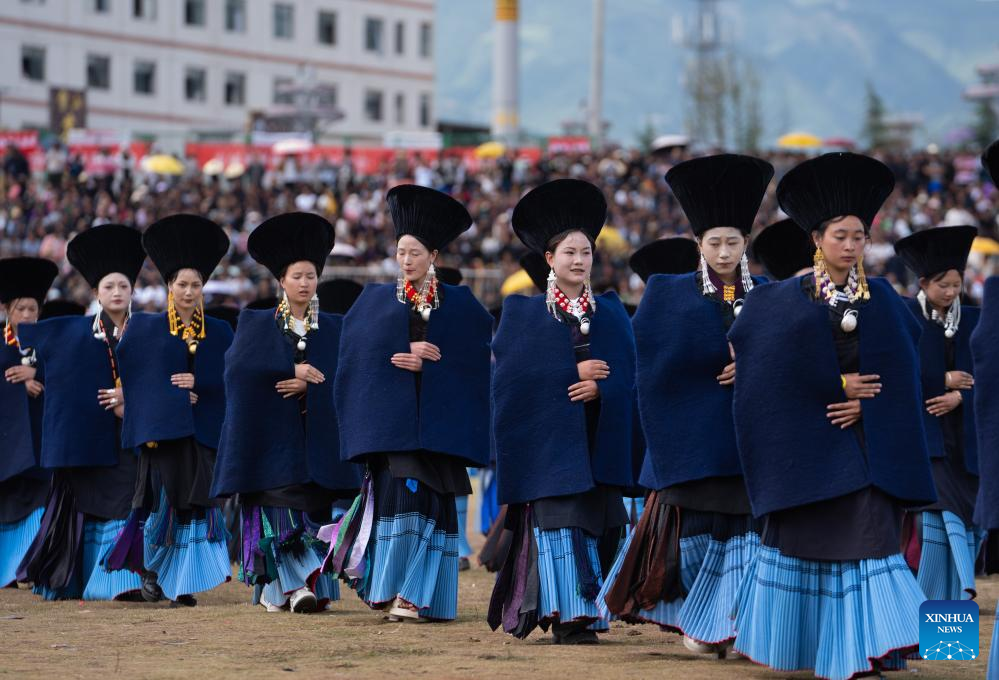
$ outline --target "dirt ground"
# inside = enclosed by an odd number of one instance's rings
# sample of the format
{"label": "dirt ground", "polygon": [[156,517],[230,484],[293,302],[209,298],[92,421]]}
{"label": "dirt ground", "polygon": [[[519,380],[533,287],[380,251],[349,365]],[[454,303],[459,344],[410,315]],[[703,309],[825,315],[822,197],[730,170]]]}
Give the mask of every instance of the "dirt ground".
{"label": "dirt ground", "polygon": [[[458,620],[449,624],[394,624],[362,605],[351,590],[343,589],[343,599],[328,612],[312,615],[273,614],[249,605],[249,589],[236,581],[201,596],[195,609],[171,609],[165,604],[98,602],[41,602],[26,589],[0,591],[0,677],[25,678],[178,678],[204,680],[237,676],[242,680],[261,678],[351,678],[424,676],[436,678],[524,678],[532,674],[544,678],[682,678],[686,680],[737,678],[809,678],[810,674],[773,673],[745,661],[708,659],[685,650],[677,635],[660,632],[656,627],[615,624],[597,647],[554,646],[540,630],[524,642],[489,630],[485,618],[493,577],[480,567],[461,573]],[[999,589],[999,577],[980,581],[981,635],[982,652],[978,661],[912,662],[908,672],[890,674],[888,678],[983,678]],[[473,547],[482,541],[474,536]]]}

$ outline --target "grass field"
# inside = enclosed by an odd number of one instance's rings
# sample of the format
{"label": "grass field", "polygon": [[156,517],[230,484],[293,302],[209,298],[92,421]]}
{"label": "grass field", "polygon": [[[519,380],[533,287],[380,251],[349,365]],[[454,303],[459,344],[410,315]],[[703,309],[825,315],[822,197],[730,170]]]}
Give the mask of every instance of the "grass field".
{"label": "grass field", "polygon": [[[182,678],[186,680],[341,677],[524,678],[530,676],[559,680],[667,678],[699,679],[806,678],[811,674],[773,673],[745,661],[709,659],[687,652],[676,635],[664,633],[653,626],[630,626],[616,622],[598,647],[556,647],[539,630],[524,642],[490,630],[484,621],[493,577],[481,567],[461,574],[458,621],[448,624],[392,624],[361,604],[352,591],[343,588],[343,599],[328,612],[312,615],[273,614],[249,605],[249,589],[236,581],[201,596],[195,609],[171,609],[165,604],[98,602],[42,602],[26,589],[0,591],[0,677],[118,678]],[[993,626],[999,579],[993,578],[980,582],[982,656],[978,661],[913,662],[907,672],[890,674],[891,678],[984,678],[986,656]]]}

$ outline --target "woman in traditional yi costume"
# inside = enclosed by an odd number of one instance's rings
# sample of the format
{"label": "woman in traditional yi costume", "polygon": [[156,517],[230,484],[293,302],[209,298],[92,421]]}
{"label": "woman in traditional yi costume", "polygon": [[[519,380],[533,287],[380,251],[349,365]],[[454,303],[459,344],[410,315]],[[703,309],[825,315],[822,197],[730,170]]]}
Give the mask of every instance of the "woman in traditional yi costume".
{"label": "woman in traditional yi costume", "polygon": [[626,620],[657,623],[684,633],[688,649],[723,654],[735,634],[730,616],[738,585],[759,544],[758,527],[753,519],[740,464],[731,410],[735,370],[726,336],[748,293],[757,283],[750,275],[746,252],[752,226],[774,170],[770,164],[752,157],[726,154],[694,159],[673,167],[665,177],[688,219],[700,250],[699,271],[681,275],[651,276],[633,321],[638,355],[637,379],[638,403],[647,450],[640,483],[654,491],[647,502],[644,514],[603,590],[607,610]]}
{"label": "woman in traditional yi costume", "polygon": [[910,567],[917,569],[917,579],[927,598],[934,600],[972,598],[976,597],[975,564],[986,533],[974,525],[973,516],[978,487],[978,454],[974,415],[974,385],[970,339],[979,317],[979,309],[961,304],[963,276],[971,246],[977,234],[976,227],[945,227],[917,232],[897,242],[894,249],[919,278],[920,291],[907,304],[923,327],[919,347],[923,398],[925,402],[924,423],[938,501],[934,504],[907,516],[906,529],[910,530],[905,552]]}
{"label": "woman in traditional yi costume", "polygon": [[772,224],[760,231],[753,240],[752,251],[754,258],[762,264],[773,281],[782,281],[792,277],[804,275],[811,272],[816,248],[811,236],[798,226],[791,219],[787,218]]}
{"label": "woman in traditional yi costume", "polygon": [[32,325],[22,324],[17,332],[21,343],[34,348],[45,375],[43,430],[40,465],[54,470],[52,487],[38,535],[18,569],[18,580],[30,580],[46,599],[111,600],[145,587],[156,598],[160,591],[154,580],[144,585],[137,574],[124,571],[107,573],[100,563],[127,521],[135,485],[138,462],[134,450],[121,447],[121,420],[124,407],[116,349],[128,322],[133,286],[145,258],[139,231],[120,225],[103,225],[84,231],[68,242],[67,258],[94,290],[100,308],[93,317],[60,316]]}
{"label": "woman in traditional yi costume", "polygon": [[174,605],[195,606],[194,593],[211,589],[230,579],[231,570],[226,547],[227,534],[220,506],[209,494],[225,407],[223,379],[224,357],[234,336],[227,322],[206,316],[203,301],[203,287],[229,247],[229,239],[219,225],[198,216],[179,214],[162,219],[149,227],[143,237],[143,246],[168,288],[167,312],[134,314],[117,352],[126,406],[122,428],[122,446],[139,451],[139,468],[130,520],[104,564],[109,569],[127,568],[156,577],[164,596]]}
{"label": "woman in traditional yi costume", "polygon": [[3,345],[0,351],[0,367],[4,374],[4,380],[0,385],[0,438],[3,442],[3,454],[0,458],[0,588],[15,584],[17,568],[38,532],[50,484],[50,473],[39,467],[43,404],[43,376],[34,351],[29,347],[21,345],[18,339],[18,325],[34,323],[38,320],[40,307],[58,272],[57,266],[49,260],[29,257],[17,257],[0,260],[0,301],[5,311]]}
{"label": "woman in traditional yi costume", "polygon": [[506,526],[514,532],[511,549],[496,581],[489,609],[489,625],[525,639],[536,626],[552,631],[556,644],[596,644],[596,632],[609,626],[595,605],[603,574],[598,548],[601,540],[616,549],[627,520],[621,489],[632,485],[631,446],[635,350],[629,317],[615,292],[594,297],[589,282],[595,241],[605,221],[607,206],[600,189],[585,181],[564,179],[543,184],[522,198],[513,213],[514,232],[530,250],[545,257],[549,267],[545,294],[529,298],[515,295],[506,298],[493,349],[496,361],[493,383],[493,424],[499,482],[499,502],[508,504]]}
{"label": "woman in traditional yi costume", "polygon": [[801,228],[810,232],[817,247],[813,274],[755,288],[728,334],[738,364],[733,405],[740,457],[754,514],[767,520],[759,553],[747,573],[737,600],[735,650],[751,659],[781,671],[811,669],[819,677],[843,679],[899,667],[918,643],[918,609],[924,597],[899,548],[903,508],[932,502],[935,498],[923,423],[918,354],[919,325],[901,298],[884,279],[865,279],[862,260],[871,223],[895,184],[891,171],[876,159],[839,152],[805,161],[783,176],[776,193],[781,207]]}
{"label": "woman in traditional yi costume", "polygon": [[397,237],[396,258],[401,270],[396,284],[367,285],[344,320],[340,370],[336,377],[336,402],[341,424],[343,459],[368,465],[361,494],[336,531],[326,569],[341,575],[371,608],[387,610],[389,617],[408,621],[446,621],[456,618],[459,559],[456,497],[471,493],[466,466],[482,466],[488,462],[490,343],[492,318],[465,286],[452,286],[438,282],[433,266],[439,252],[472,225],[465,207],[444,193],[410,184],[393,188],[386,197]]}
{"label": "woman in traditional yi costume", "polygon": [[353,497],[360,483],[357,467],[339,462],[339,432],[332,391],[337,365],[342,317],[320,312],[316,286],[334,242],[334,229],[325,219],[310,213],[289,213],[269,218],[252,232],[248,241],[248,253],[275,276],[284,292],[276,309],[244,309],[239,318],[235,337],[225,357],[225,414],[215,467],[212,496],[238,495],[241,503],[241,577],[254,588],[254,601],[269,611],[313,612],[340,597],[335,581],[319,574],[325,546],[315,537],[321,525],[329,523],[335,500]]}

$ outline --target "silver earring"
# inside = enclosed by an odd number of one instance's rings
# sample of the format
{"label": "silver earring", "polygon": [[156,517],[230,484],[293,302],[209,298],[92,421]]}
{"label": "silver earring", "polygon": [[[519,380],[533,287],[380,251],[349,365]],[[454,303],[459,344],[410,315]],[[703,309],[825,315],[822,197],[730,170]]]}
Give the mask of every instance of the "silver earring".
{"label": "silver earring", "polygon": [[702,276],[702,293],[705,295],[712,295],[717,292],[717,290],[710,278],[708,265],[702,252],[700,256],[700,265]]}
{"label": "silver earring", "polygon": [[556,284],[557,278],[553,268],[551,268],[547,280],[547,284],[545,293],[546,297],[545,299],[546,305],[551,312],[554,313],[556,304],[555,299]]}

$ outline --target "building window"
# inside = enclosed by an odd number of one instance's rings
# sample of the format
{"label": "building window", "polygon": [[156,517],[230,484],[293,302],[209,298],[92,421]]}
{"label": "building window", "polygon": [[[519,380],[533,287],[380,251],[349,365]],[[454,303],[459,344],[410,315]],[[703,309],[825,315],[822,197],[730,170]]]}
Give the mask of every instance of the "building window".
{"label": "building window", "polygon": [[156,20],[156,0],[132,0],[132,11],[133,17],[137,19],[152,20]]}
{"label": "building window", "polygon": [[405,23],[400,21],[395,23],[395,53],[398,55],[404,54],[405,48]]}
{"label": "building window", "polygon": [[399,125],[403,125],[405,121],[405,97],[403,93],[397,93],[394,98],[395,120],[395,124]]}
{"label": "building window", "polygon": [[273,99],[273,103],[277,105],[283,104],[286,105],[293,105],[295,100],[294,91],[295,82],[293,78],[279,77],[274,79]]}
{"label": "building window", "polygon": [[294,34],[293,26],[294,20],[294,8],[292,5],[283,3],[275,3],[273,15],[274,33],[274,38],[292,39]]}
{"label": "building window", "polygon": [[110,88],[110,58],[106,56],[89,54],[87,57],[87,88],[96,89],[106,90]]}
{"label": "building window", "polygon": [[21,53],[21,67],[22,77],[27,80],[38,81],[44,81],[45,77],[45,49],[41,47],[31,46],[23,46]]}
{"label": "building window", "polygon": [[320,11],[318,17],[318,43],[325,45],[335,45],[336,41],[336,20],[337,16],[335,12]]}
{"label": "building window", "polygon": [[382,113],[383,95],[381,91],[367,90],[365,93],[364,106],[365,116],[367,120],[371,121],[380,122],[383,117]]}
{"label": "building window", "polygon": [[185,0],[184,5],[184,23],[188,26],[205,26],[205,4],[204,0]]}
{"label": "building window", "polygon": [[155,94],[155,62],[140,61],[135,63],[134,72],[133,89],[136,94]]}
{"label": "building window", "polygon": [[420,57],[429,58],[432,56],[432,28],[431,24],[426,22],[420,24]]}
{"label": "building window", "polygon": [[226,0],[225,9],[225,30],[231,32],[244,33],[246,30],[246,4],[245,0]]}
{"label": "building window", "polygon": [[206,73],[204,69],[200,68],[187,68],[185,72],[184,89],[186,101],[203,102],[206,100]]}
{"label": "building window", "polygon": [[110,10],[110,0],[92,0],[91,6],[94,13],[108,13]]}
{"label": "building window", "polygon": [[329,83],[322,83],[316,90],[315,94],[317,107],[322,110],[335,110],[338,98],[336,85]]}
{"label": "building window", "polygon": [[241,106],[245,104],[245,74],[233,72],[226,73],[224,98],[226,105]]}
{"label": "building window", "polygon": [[367,51],[382,53],[384,23],[381,19],[368,17],[365,21],[365,47]]}
{"label": "building window", "polygon": [[420,126],[425,128],[431,126],[431,95],[428,93],[423,93],[420,95],[419,110],[419,122]]}

